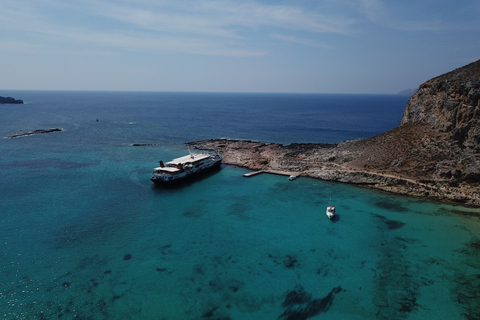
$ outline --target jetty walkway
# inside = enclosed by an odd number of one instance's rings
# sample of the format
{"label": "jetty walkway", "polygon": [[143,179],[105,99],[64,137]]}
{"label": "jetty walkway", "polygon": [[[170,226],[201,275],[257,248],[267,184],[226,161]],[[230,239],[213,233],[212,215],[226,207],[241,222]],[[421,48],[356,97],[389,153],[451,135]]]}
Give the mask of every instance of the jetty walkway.
{"label": "jetty walkway", "polygon": [[302,172],[291,172],[272,170],[261,170],[257,171],[253,171],[248,173],[243,174],[244,177],[250,177],[255,176],[259,174],[265,173],[272,174],[288,176],[295,175],[293,176],[298,176],[302,175]]}

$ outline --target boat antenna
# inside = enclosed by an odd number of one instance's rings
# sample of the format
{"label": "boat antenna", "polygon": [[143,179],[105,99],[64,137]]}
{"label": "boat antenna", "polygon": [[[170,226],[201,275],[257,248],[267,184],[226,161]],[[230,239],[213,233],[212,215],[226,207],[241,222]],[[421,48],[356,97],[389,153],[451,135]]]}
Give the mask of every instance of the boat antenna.
{"label": "boat antenna", "polygon": [[332,205],[332,192],[333,180],[331,180],[330,183],[330,205]]}
{"label": "boat antenna", "polygon": [[190,147],[190,145],[187,145],[187,146],[189,153],[190,156],[193,160],[194,157],[191,152]]}

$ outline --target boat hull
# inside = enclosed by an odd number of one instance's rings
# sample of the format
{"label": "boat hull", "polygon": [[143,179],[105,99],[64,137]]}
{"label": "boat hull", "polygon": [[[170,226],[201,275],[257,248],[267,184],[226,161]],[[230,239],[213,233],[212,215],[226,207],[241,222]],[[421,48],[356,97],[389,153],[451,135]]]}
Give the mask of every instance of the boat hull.
{"label": "boat hull", "polygon": [[183,185],[187,183],[202,179],[206,177],[219,170],[221,166],[221,158],[211,166],[198,171],[189,173],[182,176],[176,177],[170,180],[165,180],[154,176],[150,179],[156,186],[165,187],[171,187]]}
{"label": "boat hull", "polygon": [[329,219],[333,219],[334,218],[336,214],[336,210],[334,206],[328,206],[326,212],[326,214]]}

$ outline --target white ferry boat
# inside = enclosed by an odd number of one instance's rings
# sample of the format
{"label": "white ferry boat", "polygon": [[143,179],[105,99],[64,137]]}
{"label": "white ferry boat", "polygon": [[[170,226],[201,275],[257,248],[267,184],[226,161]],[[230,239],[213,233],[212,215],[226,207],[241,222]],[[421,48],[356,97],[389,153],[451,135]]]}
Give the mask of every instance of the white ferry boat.
{"label": "white ferry boat", "polygon": [[159,167],[154,168],[153,175],[150,180],[157,185],[165,186],[172,185],[185,181],[199,174],[212,169],[219,168],[223,157],[222,155],[215,151],[215,153],[191,153],[188,155],[174,159],[164,164],[161,160]]}

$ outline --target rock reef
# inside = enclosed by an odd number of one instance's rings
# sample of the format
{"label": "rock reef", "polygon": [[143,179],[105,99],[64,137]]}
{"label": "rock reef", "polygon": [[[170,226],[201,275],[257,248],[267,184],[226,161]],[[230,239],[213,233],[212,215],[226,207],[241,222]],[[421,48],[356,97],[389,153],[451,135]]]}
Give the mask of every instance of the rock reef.
{"label": "rock reef", "polygon": [[52,128],[50,129],[40,129],[32,131],[27,132],[23,132],[16,134],[5,137],[7,138],[15,138],[29,136],[39,134],[48,133],[64,131],[63,130],[62,128]]}
{"label": "rock reef", "polygon": [[224,163],[256,170],[264,170],[268,172],[294,172],[301,176],[364,185],[372,188],[405,195],[422,197],[480,207],[480,60],[425,82],[408,101],[400,125],[392,130],[370,138],[342,142],[338,144],[307,144],[297,143],[286,145],[253,141],[219,139],[191,142],[187,144],[202,149],[211,149],[215,148],[225,156]]}

